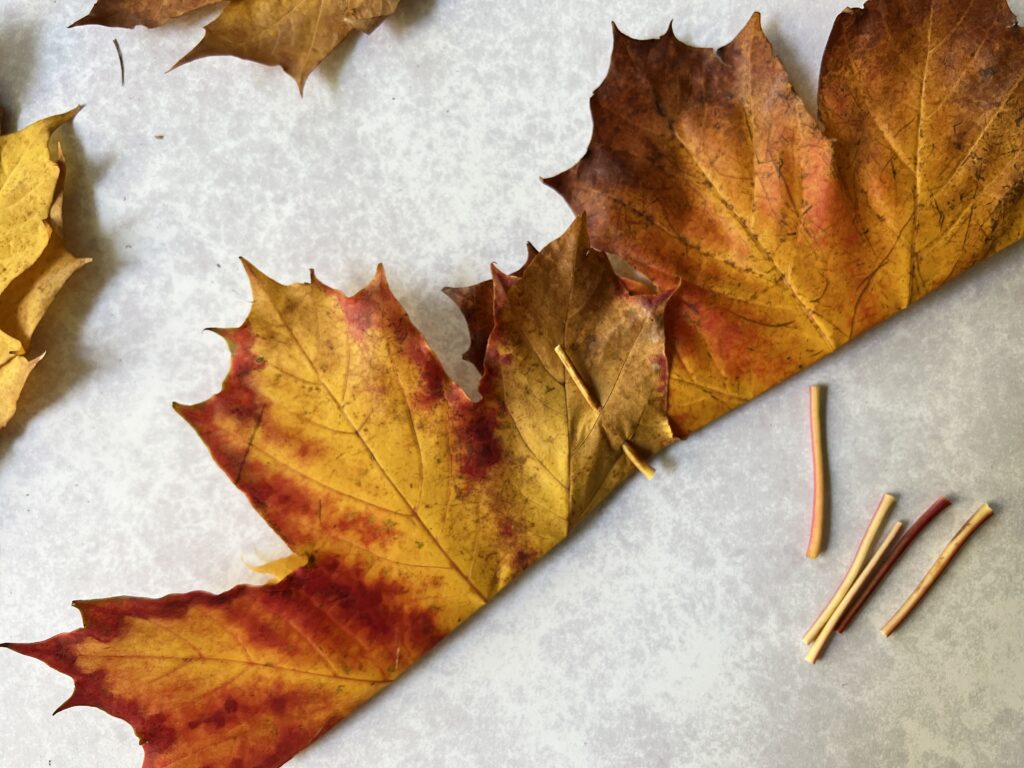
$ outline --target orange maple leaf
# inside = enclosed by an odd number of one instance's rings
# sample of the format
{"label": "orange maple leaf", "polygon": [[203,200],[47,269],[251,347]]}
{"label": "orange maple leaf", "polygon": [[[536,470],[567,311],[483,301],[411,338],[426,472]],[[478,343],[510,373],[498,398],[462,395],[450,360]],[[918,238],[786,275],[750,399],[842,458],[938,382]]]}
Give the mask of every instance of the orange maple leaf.
{"label": "orange maple leaf", "polygon": [[819,95],[820,126],[799,100],[763,32],[756,14],[733,42],[717,51],[686,46],[670,32],[658,40],[636,41],[616,31],[610,74],[591,99],[595,134],[580,164],[550,181],[577,213],[586,211],[596,247],[618,254],[664,289],[680,285],[665,314],[671,364],[669,414],[679,435],[690,433],[826,355],[991,254],[1020,239],[1024,225],[1024,132],[1024,36],[1004,0],[872,0],[861,10],[846,10],[838,17],[823,57]]}
{"label": "orange maple leaf", "polygon": [[[174,66],[210,56],[228,55],[272,66],[280,66],[297,81],[301,92],[309,74],[354,30],[368,34],[397,9],[399,0],[321,0],[315,3],[308,0],[229,0],[220,15],[207,26],[203,40]],[[202,8],[221,4],[223,0],[97,0],[91,12],[72,26],[92,24],[129,28],[137,26],[155,27]]]}
{"label": "orange maple leaf", "polygon": [[[535,257],[519,278],[494,274],[494,321],[477,403],[452,382],[391,293],[381,270],[366,289],[350,298],[317,282],[283,287],[249,268],[255,302],[244,326],[221,332],[232,348],[232,367],[220,393],[202,404],[178,408],[210,448],[217,462],[296,555],[271,570],[300,566],[272,586],[239,586],[224,594],[193,593],[156,599],[120,598],[77,603],[85,628],[41,643],[8,645],[75,678],[75,692],[64,706],[94,705],[130,722],[144,744],[146,766],[264,768],[279,766],[381,689],[572,531],[607,494],[636,470],[624,450],[652,456],[674,440],[665,412],[667,373],[662,317],[667,295],[630,295],[602,254],[589,250],[583,221]],[[595,411],[567,375],[555,348],[563,351],[601,409]]]}

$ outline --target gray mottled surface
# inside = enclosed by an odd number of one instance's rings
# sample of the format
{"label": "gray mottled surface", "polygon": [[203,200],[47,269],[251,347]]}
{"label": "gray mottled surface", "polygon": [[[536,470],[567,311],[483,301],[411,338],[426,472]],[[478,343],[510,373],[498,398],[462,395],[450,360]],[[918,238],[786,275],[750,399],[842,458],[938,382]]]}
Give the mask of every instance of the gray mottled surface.
{"label": "gray mottled surface", "polygon": [[[0,436],[0,636],[32,641],[79,625],[72,598],[224,588],[253,577],[244,565],[281,554],[282,547],[168,405],[201,400],[217,390],[229,360],[221,342],[201,328],[237,324],[247,311],[247,286],[236,257],[244,255],[280,280],[301,280],[312,265],[326,282],[351,290],[368,280],[377,261],[387,263],[394,289],[456,376],[471,384],[471,370],[459,360],[466,334],[439,288],[482,278],[489,261],[517,267],[528,240],[542,245],[566,228],[571,214],[537,179],[570,166],[584,150],[591,130],[586,99],[607,70],[612,19],[633,36],[659,35],[674,17],[679,35],[706,46],[726,43],[757,7],[802,96],[814,98],[815,66],[842,1],[605,0],[406,0],[396,19],[332,57],[310,80],[304,100],[281,72],[227,59],[201,61],[167,75],[163,73],[201,34],[191,19],[159,31],[64,28],[90,3],[1,0],[0,5],[0,101],[18,125],[86,102],[65,144],[71,163],[67,225],[71,246],[96,262],[74,280],[38,337],[48,356],[33,378],[16,422]],[[345,766],[999,766],[1024,765],[1024,652],[1022,640],[1024,515],[1024,362],[1019,339],[1024,313],[1024,248],[1018,247],[661,457],[655,482],[633,481],[595,519],[391,689],[291,764],[299,768]],[[142,755],[127,725],[91,708],[49,716],[70,691],[69,680],[28,659],[4,652],[0,656],[0,764],[5,768],[134,768]],[[840,577],[880,492],[900,494],[899,516],[913,518],[941,492],[956,495],[957,505],[927,531],[851,632],[814,668],[804,663],[800,636]],[[835,515],[831,548],[819,562],[804,561],[809,489],[805,386],[828,382]],[[877,630],[965,517],[986,498],[998,511],[909,623],[888,641]],[[121,88],[113,37],[124,49],[127,83]]]}

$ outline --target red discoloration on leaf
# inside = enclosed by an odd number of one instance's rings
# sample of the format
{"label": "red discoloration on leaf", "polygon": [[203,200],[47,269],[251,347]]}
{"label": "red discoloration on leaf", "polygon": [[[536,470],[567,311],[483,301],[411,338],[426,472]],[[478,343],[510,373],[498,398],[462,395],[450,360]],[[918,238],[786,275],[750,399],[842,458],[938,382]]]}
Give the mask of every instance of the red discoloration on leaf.
{"label": "red discoloration on leaf", "polygon": [[498,531],[501,536],[505,538],[513,538],[520,534],[522,527],[520,523],[506,516],[502,516],[498,522]]}
{"label": "red discoloration on leaf", "polygon": [[518,550],[515,555],[514,560],[514,565],[516,573],[520,573],[528,568],[538,557],[537,553],[529,550]]}
{"label": "red discoloration on leaf", "polygon": [[414,396],[415,404],[419,407],[425,409],[431,408],[444,398],[448,376],[433,352],[419,335],[409,334],[406,338],[403,345],[403,352],[419,371],[420,375],[420,386]]}
{"label": "red discoloration on leaf", "polygon": [[348,327],[356,339],[362,339],[367,331],[380,323],[379,313],[376,306],[370,302],[361,300],[357,297],[351,299],[339,294],[338,301],[344,312]]}
{"label": "red discoloration on leaf", "polygon": [[352,565],[333,558],[320,558],[315,566],[297,571],[294,578],[268,588],[272,592],[278,587],[282,608],[300,603],[296,595],[317,596],[316,608],[325,616],[342,627],[368,649],[381,649],[387,660],[395,643],[401,643],[409,652],[405,665],[431,648],[447,633],[434,622],[434,612],[407,603],[409,586],[384,575],[370,575],[368,567],[360,564]]}
{"label": "red discoloration on leaf", "polygon": [[479,480],[486,477],[490,469],[501,462],[503,455],[502,447],[496,436],[496,413],[485,405],[474,403],[465,408],[459,421],[458,433],[462,441],[455,449],[458,456],[461,474],[469,478]]}
{"label": "red discoloration on leaf", "polygon": [[244,325],[238,328],[218,330],[219,334],[227,341],[232,354],[229,378],[234,379],[243,379],[251,373],[264,367],[267,362],[253,351],[255,339],[251,329]]}

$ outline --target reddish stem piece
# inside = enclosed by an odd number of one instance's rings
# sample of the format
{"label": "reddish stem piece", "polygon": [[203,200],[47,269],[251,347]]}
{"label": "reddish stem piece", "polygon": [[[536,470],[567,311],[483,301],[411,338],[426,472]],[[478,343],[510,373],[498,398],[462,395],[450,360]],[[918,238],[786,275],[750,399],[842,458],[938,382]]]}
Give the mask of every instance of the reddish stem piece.
{"label": "reddish stem piece", "polygon": [[827,503],[827,470],[823,424],[823,408],[824,386],[813,384],[810,388],[810,420],[813,467],[813,484],[812,523],[806,553],[807,558],[816,559],[825,549]]}
{"label": "reddish stem piece", "polygon": [[871,596],[874,591],[892,569],[905,551],[926,526],[951,504],[948,498],[942,497],[936,501],[922,514],[917,519],[898,541],[870,581],[864,588],[856,601],[843,618],[836,631],[841,635],[854,620]]}

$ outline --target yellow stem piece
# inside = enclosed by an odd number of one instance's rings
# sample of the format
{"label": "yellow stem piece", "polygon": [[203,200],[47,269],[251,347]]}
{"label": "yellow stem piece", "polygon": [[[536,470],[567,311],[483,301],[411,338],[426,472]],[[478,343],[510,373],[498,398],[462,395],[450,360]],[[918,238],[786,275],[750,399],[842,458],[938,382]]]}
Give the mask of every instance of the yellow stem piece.
{"label": "yellow stem piece", "polygon": [[807,558],[816,559],[825,548],[825,535],[827,508],[827,478],[825,448],[823,429],[823,396],[824,388],[820,385],[811,385],[810,390],[810,411],[811,439],[813,462],[813,490],[812,523],[806,554]]}
{"label": "yellow stem piece", "polygon": [[876,510],[873,515],[852,562],[842,582],[830,601],[803,637],[803,643],[809,644],[815,641],[819,633],[848,592],[862,570],[869,557],[872,547],[884,523],[886,517],[896,500],[891,494],[884,494]]}
{"label": "yellow stem piece", "polygon": [[642,459],[630,443],[626,442],[622,446],[622,450],[627,458],[634,466],[647,480],[651,480],[655,474],[654,468],[648,463]]}
{"label": "yellow stem piece", "polygon": [[309,561],[309,557],[305,555],[293,553],[292,554],[264,564],[255,566],[247,564],[247,567],[254,572],[267,575],[273,579],[273,583],[279,582],[296,570],[307,565]]}
{"label": "yellow stem piece", "polygon": [[961,528],[940,554],[925,576],[903,604],[889,620],[881,630],[885,636],[889,636],[899,627],[941,575],[961,548],[973,534],[994,512],[988,504],[983,504]]}
{"label": "yellow stem piece", "polygon": [[867,564],[857,577],[853,584],[819,633],[805,658],[809,663],[814,664],[823,652],[836,627],[851,604],[902,529],[902,523],[897,521],[892,527]]}
{"label": "yellow stem piece", "polygon": [[565,368],[567,373],[586,401],[595,411],[600,411],[601,407],[598,402],[584,382],[578,371],[560,344],[555,346],[555,352]]}

